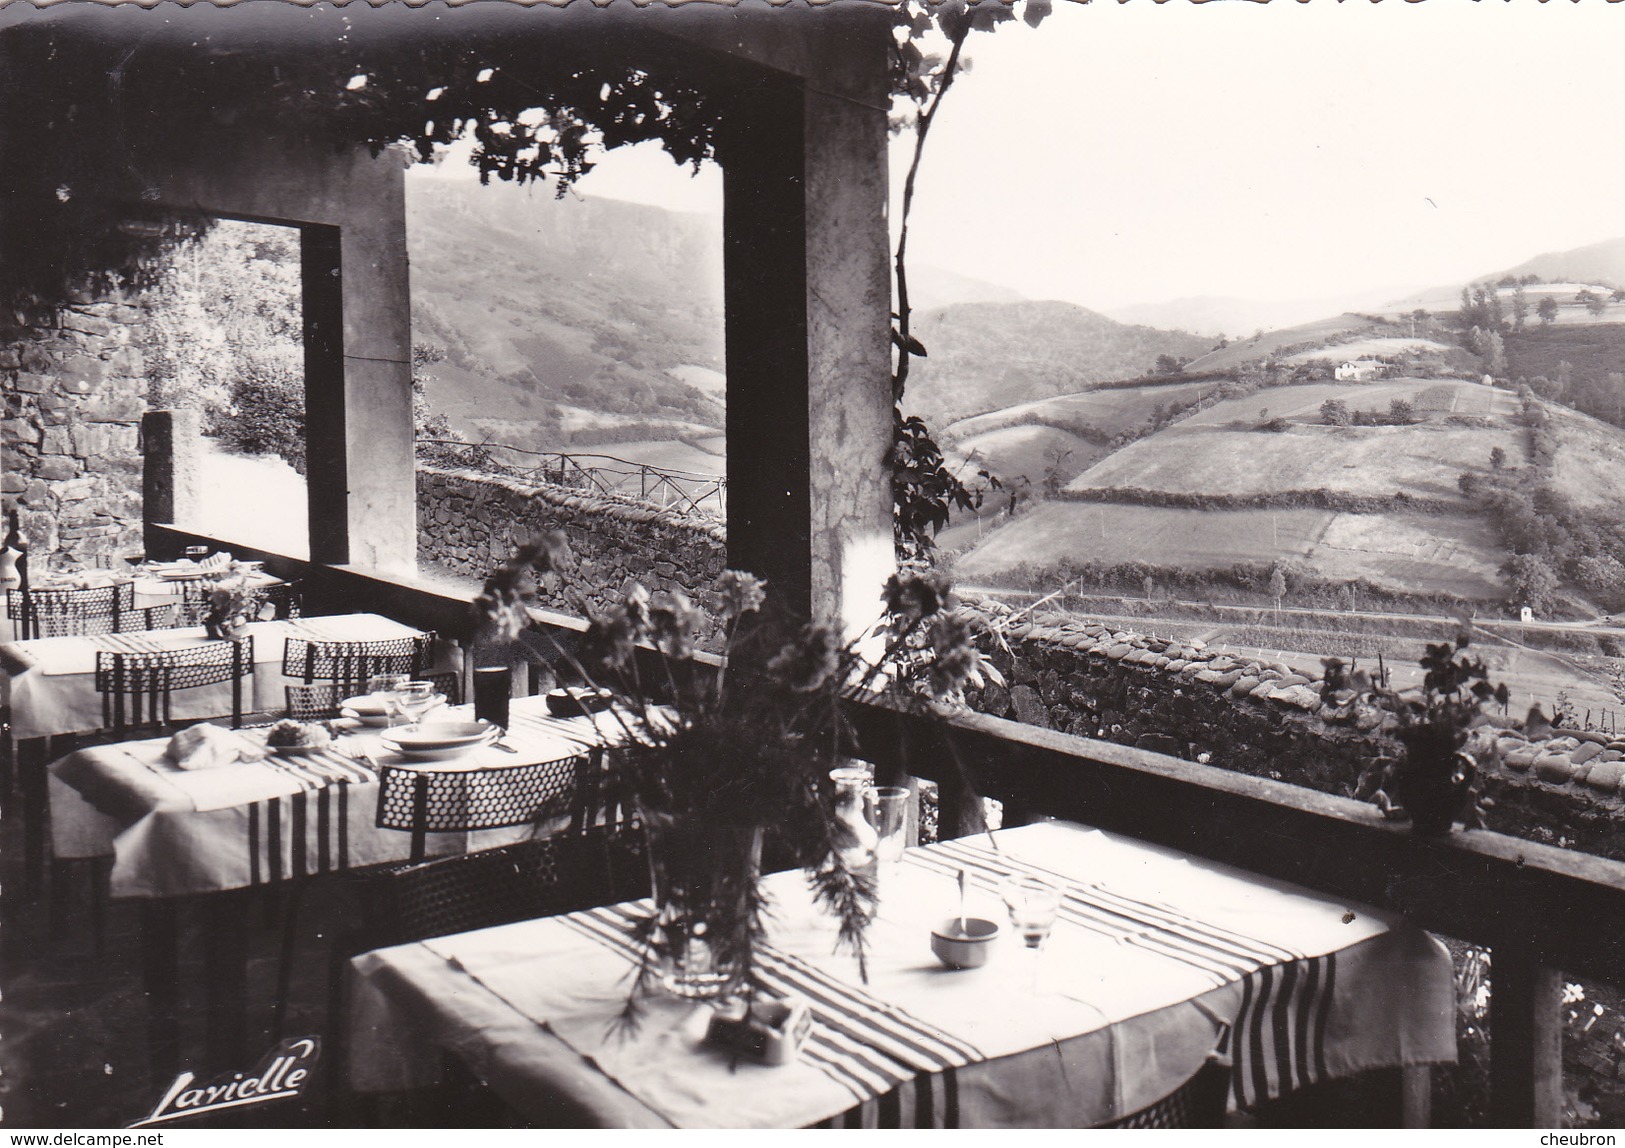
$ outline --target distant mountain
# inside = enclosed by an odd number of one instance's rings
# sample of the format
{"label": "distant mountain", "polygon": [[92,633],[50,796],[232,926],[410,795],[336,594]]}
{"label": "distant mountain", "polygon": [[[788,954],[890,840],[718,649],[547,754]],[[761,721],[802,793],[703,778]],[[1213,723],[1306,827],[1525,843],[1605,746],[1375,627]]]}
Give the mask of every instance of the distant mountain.
{"label": "distant mountain", "polygon": [[1539,255],[1505,271],[1496,272],[1482,278],[1496,280],[1509,275],[1515,277],[1532,274],[1547,282],[1565,281],[1625,286],[1625,236],[1564,251]]}
{"label": "distant mountain", "polygon": [[555,198],[546,190],[441,179],[410,180],[407,213],[412,282],[414,339],[444,348],[447,360],[430,368],[429,401],[465,427],[475,418],[534,421],[591,436],[592,429],[630,422],[668,422],[721,428],[722,408],[698,381],[723,367],[723,332],[720,224],[714,218],[610,199]]}
{"label": "distant mountain", "polygon": [[1455,310],[1458,306],[1461,288],[1469,283],[1495,282],[1507,277],[1537,276],[1542,282],[1625,286],[1625,238],[1616,238],[1568,250],[1541,254],[1512,267],[1483,274],[1467,281],[1433,287],[1387,302],[1381,309],[1386,312],[1408,311],[1419,307],[1431,311]]}
{"label": "distant mountain", "polygon": [[918,312],[964,303],[991,302],[1018,302],[1026,297],[1010,288],[929,265],[911,266],[908,272],[911,309]]}
{"label": "distant mountain", "polygon": [[1023,301],[1019,302],[962,304],[916,313],[913,332],[928,350],[928,357],[913,363],[905,400],[908,410],[921,413],[934,425],[1027,401],[1080,391],[1093,383],[1134,377],[1148,373],[1161,353],[1189,359],[1209,349],[1212,340],[1182,332],[1123,324],[1074,304],[1055,301]]}
{"label": "distant mountain", "polygon": [[1158,303],[1138,304],[1109,310],[1105,313],[1118,321],[1186,331],[1213,337],[1224,334],[1232,340],[1283,327],[1294,326],[1348,311],[1368,310],[1377,307],[1386,296],[1387,292],[1363,292],[1309,300],[1256,300],[1226,297],[1189,297]]}

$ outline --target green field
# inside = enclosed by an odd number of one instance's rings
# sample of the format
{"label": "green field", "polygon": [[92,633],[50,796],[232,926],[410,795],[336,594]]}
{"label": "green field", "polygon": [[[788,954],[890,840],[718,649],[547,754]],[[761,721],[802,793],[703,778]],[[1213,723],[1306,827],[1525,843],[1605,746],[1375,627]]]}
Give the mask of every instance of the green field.
{"label": "green field", "polygon": [[1284,358],[1284,363],[1295,364],[1320,359],[1330,359],[1338,361],[1399,355],[1418,351],[1439,354],[1448,354],[1461,351],[1459,347],[1429,339],[1404,336],[1372,336],[1330,343],[1322,348],[1295,353]]}
{"label": "green field", "polygon": [[1091,427],[1108,438],[1146,423],[1154,408],[1191,400],[1214,388],[1215,383],[1173,383],[1089,391],[1021,404],[959,421],[946,428],[947,435],[958,440],[1013,426],[1047,423]]}
{"label": "green field", "polygon": [[1201,570],[1286,559],[1333,581],[1363,580],[1400,591],[1453,593],[1467,597],[1496,598],[1504,591],[1495,571],[1503,556],[1488,525],[1467,515],[1353,514],[1312,509],[1211,511],[1110,504],[1048,502],[991,531],[956,565],[956,576],[966,583],[995,582],[1024,562],[1043,567],[1065,560],[1110,564],[1133,563]]}
{"label": "green field", "polygon": [[1456,481],[1462,472],[1486,469],[1491,450],[1499,445],[1512,460],[1521,459],[1523,434],[1513,426],[1480,429],[1424,424],[1402,427],[1338,427],[1296,423],[1284,432],[1241,431],[1187,423],[1176,425],[1118,451],[1067,485],[1069,491],[1139,489],[1185,495],[1243,496],[1261,493],[1322,489],[1362,496],[1387,498],[1401,492],[1416,498],[1462,500]]}
{"label": "green field", "polygon": [[1551,417],[1551,428],[1561,444],[1555,455],[1551,481],[1581,509],[1610,510],[1617,515],[1625,502],[1625,432],[1590,417],[1549,402],[1546,407]]}
{"label": "green field", "polygon": [[1254,339],[1237,339],[1225,347],[1201,356],[1188,364],[1185,369],[1190,373],[1233,371],[1249,363],[1257,362],[1285,347],[1312,342],[1325,343],[1374,326],[1369,320],[1346,314],[1264,333],[1261,337]]}
{"label": "green field", "polygon": [[950,464],[956,466],[963,462],[970,470],[985,469],[1007,484],[1018,483],[1023,475],[1035,486],[1041,485],[1054,451],[1070,452],[1061,463],[1062,478],[1069,479],[1104,457],[1109,448],[1052,427],[1025,425],[1004,428],[972,436],[957,443],[950,453]]}
{"label": "green field", "polygon": [[[1266,389],[1254,395],[1222,402],[1180,421],[1181,427],[1222,426],[1234,422],[1258,422],[1260,409],[1267,409],[1269,416],[1320,425],[1319,407],[1330,398],[1344,402],[1350,410],[1386,414],[1394,397],[1411,401],[1419,413],[1449,413],[1506,416],[1516,415],[1520,407],[1517,397],[1510,392],[1458,380],[1398,378],[1365,383],[1316,382]],[[1441,401],[1444,395],[1451,396],[1447,404]]]}

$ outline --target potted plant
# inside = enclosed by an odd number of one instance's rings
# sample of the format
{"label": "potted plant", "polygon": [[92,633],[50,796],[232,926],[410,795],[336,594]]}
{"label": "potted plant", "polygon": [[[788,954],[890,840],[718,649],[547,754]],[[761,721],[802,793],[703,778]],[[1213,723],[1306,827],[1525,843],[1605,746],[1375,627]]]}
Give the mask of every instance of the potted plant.
{"label": "potted plant", "polygon": [[1420,690],[1391,690],[1385,669],[1373,680],[1358,672],[1348,673],[1338,659],[1326,659],[1322,695],[1346,699],[1344,716],[1357,717],[1360,713],[1392,715],[1383,725],[1400,745],[1402,753],[1378,757],[1360,778],[1355,795],[1376,802],[1386,816],[1409,819],[1413,832],[1424,837],[1448,834],[1458,820],[1472,828],[1481,823],[1475,786],[1480,765],[1476,753],[1468,748],[1470,735],[1484,705],[1492,700],[1504,708],[1510,695],[1505,684],[1491,685],[1484,662],[1469,655],[1470,629],[1464,625],[1454,643],[1429,643],[1420,663],[1425,675]]}
{"label": "potted plant", "polygon": [[[636,1022],[639,995],[652,980],[682,997],[749,995],[754,951],[762,938],[767,905],[759,878],[764,858],[805,870],[816,899],[838,921],[837,944],[852,952],[864,971],[864,930],[876,906],[873,845],[853,822],[850,782],[843,796],[837,776],[859,748],[843,718],[843,705],[859,695],[882,693],[914,706],[954,701],[966,684],[997,676],[975,645],[975,623],[935,575],[898,574],[886,582],[879,619],[857,638],[845,639],[831,625],[794,619],[771,603],[765,582],[731,569],[719,577],[710,602],[722,629],[725,656],[720,667],[694,659],[696,638],[706,619],[684,594],[633,587],[608,609],[593,611],[579,650],[559,653],[588,687],[611,689],[617,702],[607,713],[622,735],[608,765],[610,794],[637,817],[647,838],[656,908],[639,926],[645,956],[628,998],[626,1020]],[[530,624],[526,611],[539,579],[553,582],[570,561],[561,536],[550,536],[528,545],[491,578],[477,603],[483,631],[511,634]]]}

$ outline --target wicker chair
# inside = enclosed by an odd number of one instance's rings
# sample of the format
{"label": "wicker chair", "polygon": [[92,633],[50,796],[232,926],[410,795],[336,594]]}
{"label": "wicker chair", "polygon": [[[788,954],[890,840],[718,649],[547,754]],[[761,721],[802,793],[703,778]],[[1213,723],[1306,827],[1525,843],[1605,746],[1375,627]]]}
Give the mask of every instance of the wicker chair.
{"label": "wicker chair", "polygon": [[291,719],[304,722],[326,720],[338,717],[340,713],[340,703],[348,696],[332,682],[311,683],[286,686],[286,716]]}
{"label": "wicker chair", "polygon": [[340,697],[362,693],[373,676],[385,674],[406,674],[417,678],[430,664],[432,635],[424,634],[410,637],[354,642],[318,640],[290,637],[284,641],[283,675],[304,683],[330,682],[345,692]]}
{"label": "wicker chair", "polygon": [[366,877],[365,918],[369,948],[402,943],[649,896],[650,881],[641,831],[627,822],[541,837],[493,849],[376,870]]}
{"label": "wicker chair", "polygon": [[164,606],[137,609],[134,605],[134,585],[132,581],[112,585],[77,588],[50,588],[8,589],[6,593],[6,613],[20,639],[76,635],[94,635],[130,632],[159,628],[165,624],[171,608]]}
{"label": "wicker chair", "polygon": [[243,715],[243,682],[254,670],[253,637],[238,640],[210,642],[201,646],[151,652],[97,651],[94,686],[102,696],[104,729],[121,738],[133,729],[165,730],[172,725],[171,706],[173,692],[228,682],[232,688],[232,727],[241,727]]}
{"label": "wicker chair", "polygon": [[519,826],[569,816],[578,828],[597,819],[601,757],[595,752],[555,760],[454,769],[416,768],[385,764],[381,769],[376,825],[411,832],[410,859],[421,862],[425,854],[427,832],[463,832]]}

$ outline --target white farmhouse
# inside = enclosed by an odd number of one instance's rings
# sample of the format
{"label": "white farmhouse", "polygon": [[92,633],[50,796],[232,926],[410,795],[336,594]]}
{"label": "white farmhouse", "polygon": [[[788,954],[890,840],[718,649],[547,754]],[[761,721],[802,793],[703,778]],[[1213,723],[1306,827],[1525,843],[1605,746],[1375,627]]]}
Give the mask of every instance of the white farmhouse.
{"label": "white farmhouse", "polygon": [[1334,376],[1337,381],[1372,381],[1382,376],[1385,371],[1385,364],[1378,360],[1362,359],[1342,362],[1335,369]]}

